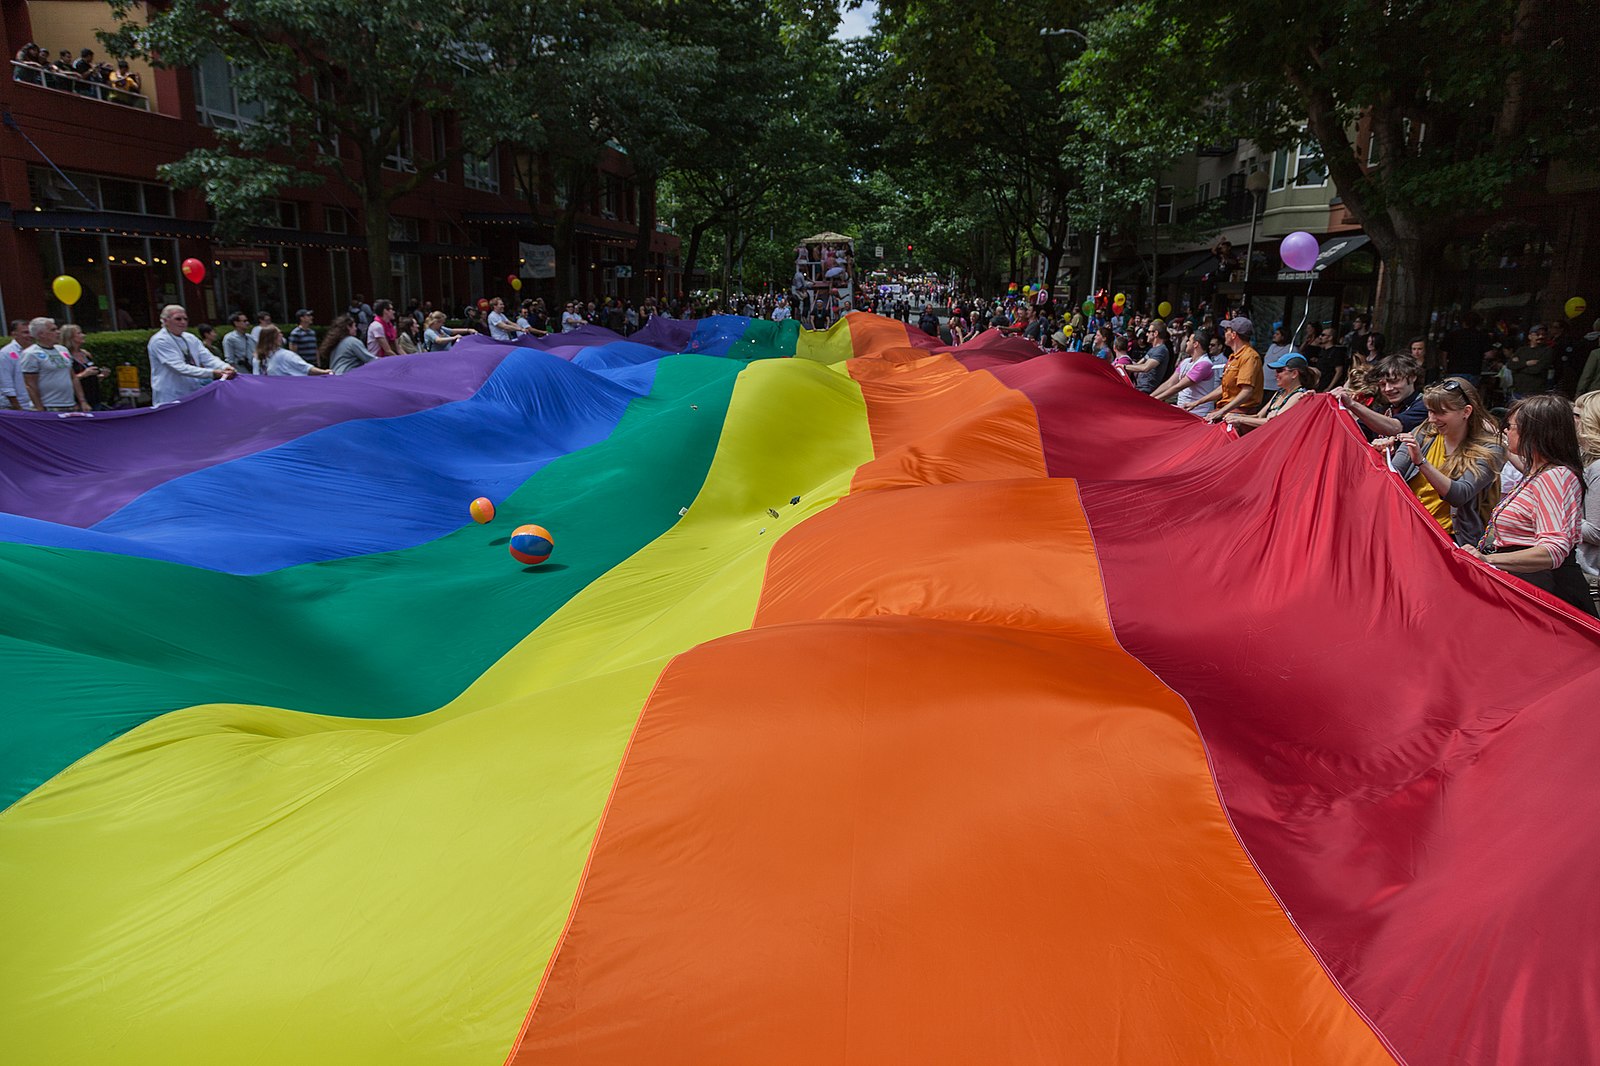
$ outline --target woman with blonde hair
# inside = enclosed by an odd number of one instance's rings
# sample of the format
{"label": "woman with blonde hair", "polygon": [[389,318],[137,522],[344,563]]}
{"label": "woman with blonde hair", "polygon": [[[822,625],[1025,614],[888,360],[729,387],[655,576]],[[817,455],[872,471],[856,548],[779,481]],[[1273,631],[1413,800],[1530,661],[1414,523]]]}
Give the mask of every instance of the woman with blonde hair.
{"label": "woman with blonde hair", "polygon": [[1575,423],[1584,467],[1583,477],[1585,488],[1584,511],[1580,532],[1581,539],[1577,550],[1579,566],[1589,575],[1592,587],[1600,573],[1600,391],[1592,391],[1579,396],[1574,406]]}
{"label": "woman with blonde hair", "polygon": [[463,336],[473,335],[475,331],[468,329],[451,328],[445,325],[446,319],[444,312],[435,310],[426,317],[423,335],[423,351],[428,352],[443,351]]}
{"label": "woman with blonde hair", "polygon": [[1557,394],[1539,394],[1518,400],[1507,413],[1506,446],[1525,464],[1528,473],[1495,509],[1476,548],[1461,549],[1497,568],[1509,572],[1593,617],[1597,609],[1576,558],[1583,513],[1584,473],[1572,404]]}
{"label": "woman with blonde hair", "polygon": [[1500,498],[1499,473],[1507,458],[1497,427],[1471,383],[1461,377],[1448,377],[1424,390],[1423,400],[1428,416],[1424,425],[1383,442],[1397,444],[1389,464],[1411,488],[1423,505],[1458,545],[1474,545],[1484,532],[1486,520]]}
{"label": "woman with blonde hair", "polygon": [[65,347],[72,362],[72,371],[82,387],[86,402],[93,408],[104,407],[102,380],[110,375],[109,368],[96,365],[94,354],[83,347],[84,331],[80,325],[70,323],[61,327],[61,344]]}

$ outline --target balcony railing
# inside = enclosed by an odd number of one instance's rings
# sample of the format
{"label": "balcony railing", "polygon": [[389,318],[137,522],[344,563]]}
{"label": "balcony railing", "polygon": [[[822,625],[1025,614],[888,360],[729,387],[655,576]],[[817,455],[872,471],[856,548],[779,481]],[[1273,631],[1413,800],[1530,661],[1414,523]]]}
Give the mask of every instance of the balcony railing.
{"label": "balcony railing", "polygon": [[1249,220],[1252,209],[1252,194],[1244,190],[1222,194],[1196,204],[1180,208],[1177,214],[1178,223],[1184,224],[1194,221],[1204,215],[1213,213],[1221,224],[1231,224]]}
{"label": "balcony railing", "polygon": [[95,99],[105,102],[150,111],[150,104],[147,98],[139,94],[116,89],[104,83],[19,61],[12,60],[14,81],[39,86],[46,89]]}

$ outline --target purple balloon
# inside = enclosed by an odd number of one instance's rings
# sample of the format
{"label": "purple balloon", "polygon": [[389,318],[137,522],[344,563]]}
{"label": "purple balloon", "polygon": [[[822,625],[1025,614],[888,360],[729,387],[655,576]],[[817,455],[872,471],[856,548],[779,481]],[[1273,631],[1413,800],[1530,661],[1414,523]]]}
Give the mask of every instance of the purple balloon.
{"label": "purple balloon", "polygon": [[1313,270],[1320,252],[1319,244],[1314,236],[1304,231],[1295,231],[1285,237],[1281,243],[1280,252],[1281,259],[1286,266],[1295,271],[1308,271]]}

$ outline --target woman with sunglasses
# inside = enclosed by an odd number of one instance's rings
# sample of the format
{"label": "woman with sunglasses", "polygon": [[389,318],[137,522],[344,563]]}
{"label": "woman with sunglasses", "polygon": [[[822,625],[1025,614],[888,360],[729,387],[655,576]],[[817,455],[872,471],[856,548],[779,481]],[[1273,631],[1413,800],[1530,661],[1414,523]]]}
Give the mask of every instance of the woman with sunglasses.
{"label": "woman with sunglasses", "polygon": [[1460,377],[1449,377],[1422,392],[1428,420],[1414,431],[1402,433],[1386,442],[1397,444],[1389,465],[1404,479],[1423,505],[1458,546],[1474,545],[1484,533],[1486,518],[1500,498],[1499,473],[1507,457],[1496,426],[1472,385]]}
{"label": "woman with sunglasses", "polygon": [[1506,447],[1526,464],[1527,474],[1496,508],[1476,548],[1461,549],[1542,589],[1589,615],[1597,614],[1574,550],[1580,539],[1583,496],[1583,467],[1571,402],[1556,394],[1542,394],[1518,400],[1507,414]]}

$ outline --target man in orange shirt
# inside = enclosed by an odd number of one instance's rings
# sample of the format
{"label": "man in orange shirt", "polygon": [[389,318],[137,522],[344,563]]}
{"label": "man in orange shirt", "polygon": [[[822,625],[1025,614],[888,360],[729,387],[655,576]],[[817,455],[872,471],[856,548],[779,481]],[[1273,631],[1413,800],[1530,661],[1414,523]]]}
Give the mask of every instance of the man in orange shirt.
{"label": "man in orange shirt", "polygon": [[1221,384],[1207,399],[1216,399],[1217,407],[1205,417],[1209,422],[1220,422],[1229,412],[1252,413],[1259,407],[1263,396],[1264,374],[1262,357],[1250,344],[1254,326],[1248,318],[1234,317],[1221,323],[1225,343],[1232,353],[1222,377]]}

